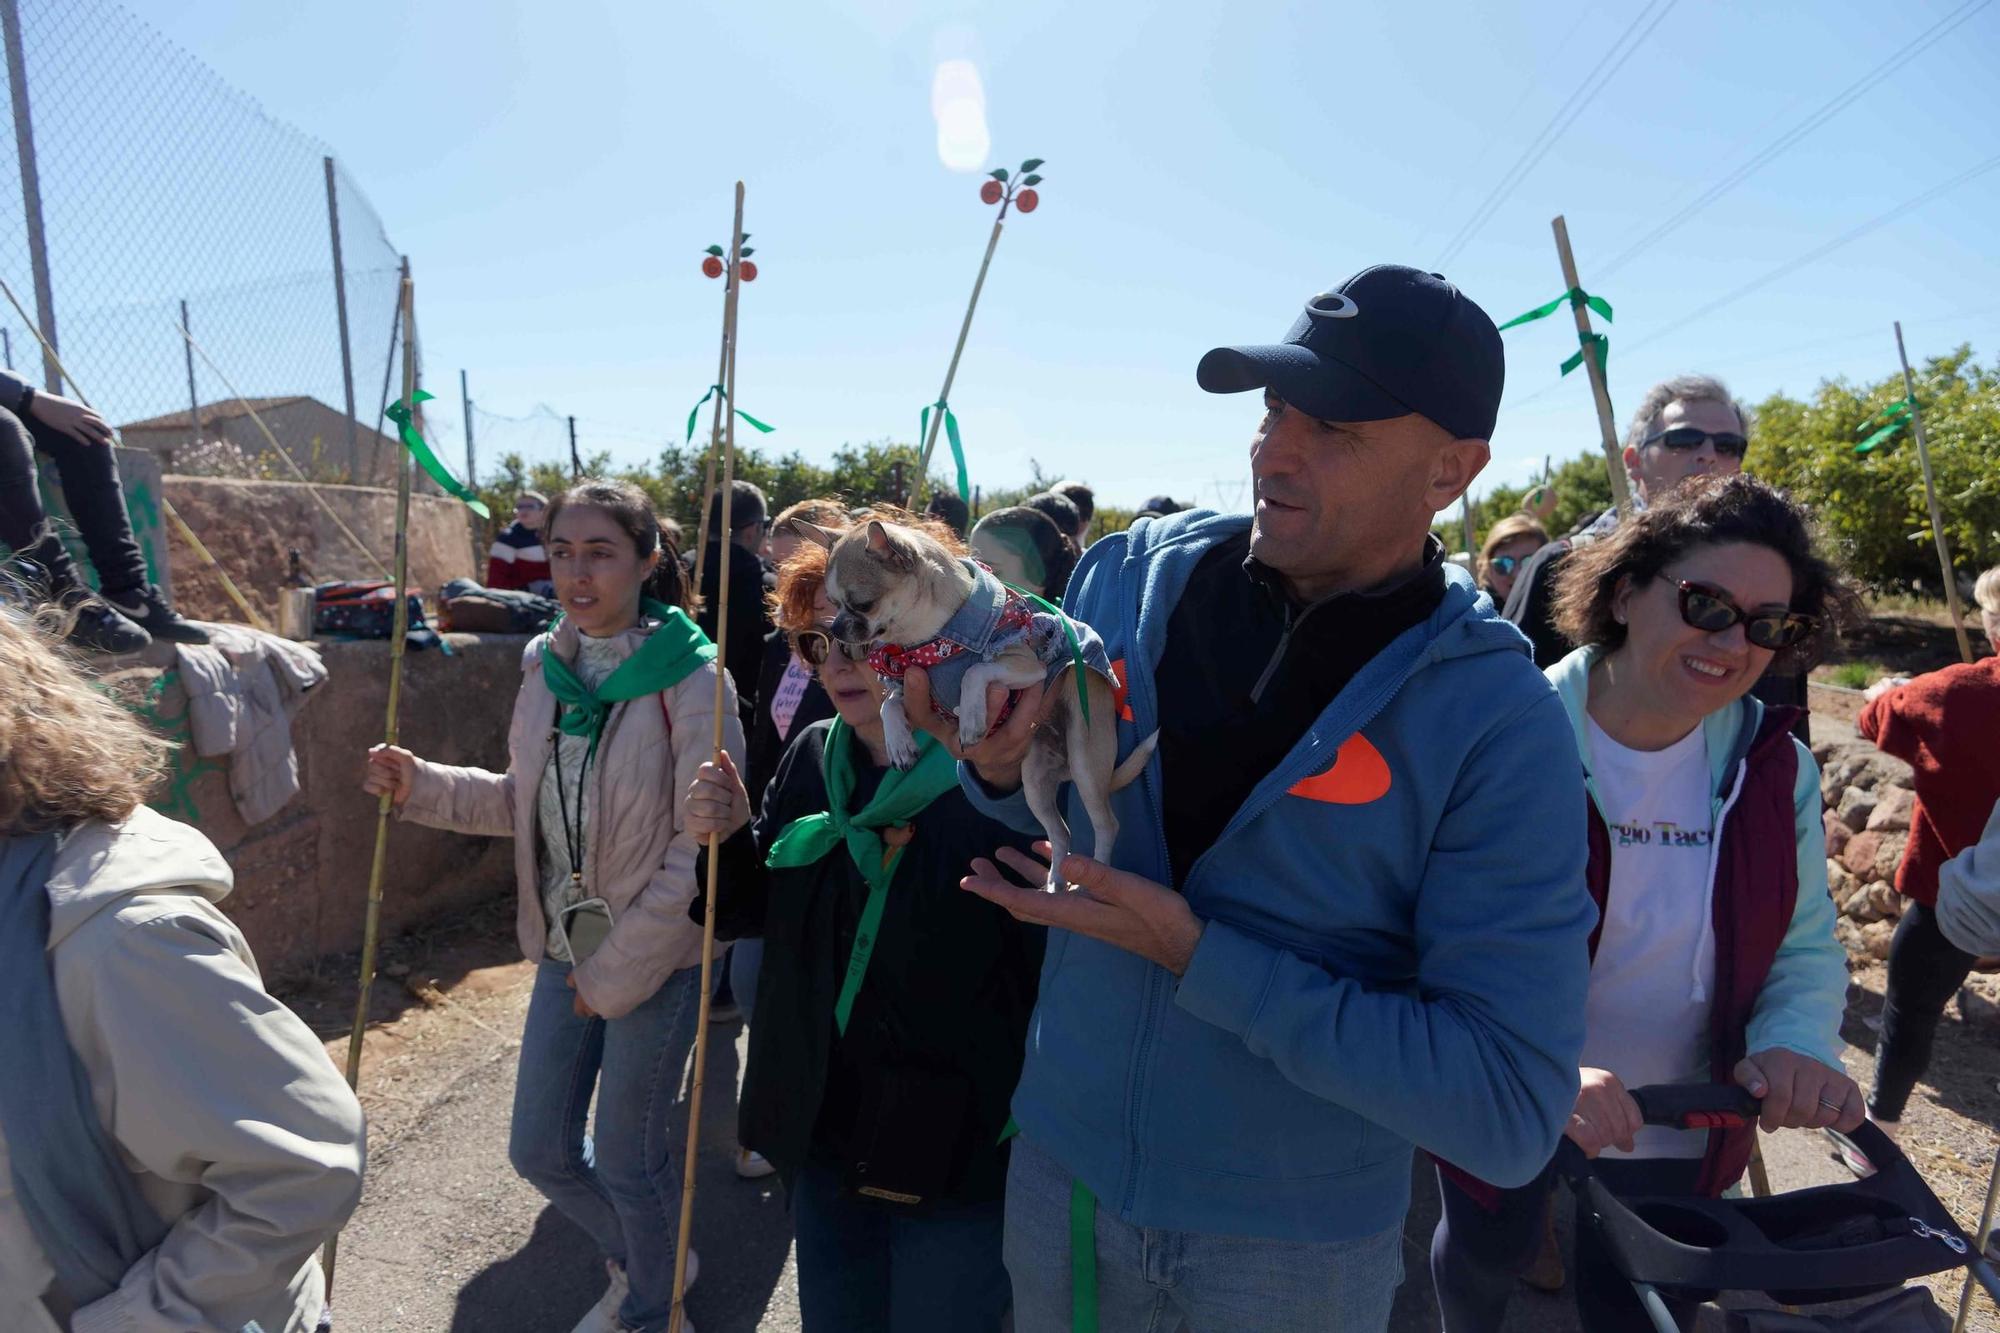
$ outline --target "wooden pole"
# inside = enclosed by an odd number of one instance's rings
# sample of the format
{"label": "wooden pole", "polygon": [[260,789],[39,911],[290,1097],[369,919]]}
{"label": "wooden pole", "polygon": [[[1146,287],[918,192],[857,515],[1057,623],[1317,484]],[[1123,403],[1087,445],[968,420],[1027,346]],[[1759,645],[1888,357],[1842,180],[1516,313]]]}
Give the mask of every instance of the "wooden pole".
{"label": "wooden pole", "polygon": [[1940,563],[1948,609],[1963,662],[1972,663],[1974,656],[1962,616],[1947,538],[1928,454],[1927,441],[1916,399],[1914,381],[1907,357],[1900,322],[1896,321],[1894,326],[1900,364],[1911,414],[1911,424],[1924,482],[1930,522]]}
{"label": "wooden pole", "polygon": [[577,446],[575,418],[572,414],[567,419],[568,437],[573,479],[581,477],[581,464]]}
{"label": "wooden pole", "polygon": [[[1580,301],[1571,301],[1583,354],[1583,365],[1589,378],[1600,424],[1612,493],[1620,513],[1630,513],[1631,493],[1607,383],[1590,339],[1592,332],[1588,307]],[[1551,220],[1566,292],[1581,289],[1564,217],[1560,215]]]}
{"label": "wooden pole", "polygon": [[[2000,1202],[2000,1153],[1996,1153],[1995,1161],[1983,1207],[1978,1231],[1972,1238],[1976,1254],[1984,1256],[1988,1235],[1995,1217],[1996,1202]],[[1968,1269],[1952,1326],[1952,1333],[1962,1333],[1969,1314],[1974,1282],[1972,1273]]]}
{"label": "wooden pole", "polygon": [[[678,1229],[669,1333],[680,1333],[685,1321],[684,1302],[700,1133],[716,922],[718,914],[721,834],[709,834],[699,1000],[694,1048],[687,1142],[683,1165],[683,1187]],[[720,665],[727,660],[729,625],[728,588],[733,542],[730,538],[735,455],[733,411],[724,414],[721,491],[722,538],[718,570],[718,595],[715,613],[717,651],[712,756],[718,763],[723,753],[727,710],[727,674]],[[730,402],[735,401],[737,320],[739,285],[734,281],[743,235],[744,186],[740,180],[735,186],[735,209],[729,267],[732,279],[725,303],[723,382]]]}
{"label": "wooden pole", "polygon": [[[989,238],[938,399],[938,403],[948,403],[957,368],[969,335],[969,330],[990,264],[1003,230],[1006,212],[1012,201],[1010,197],[1003,201]],[[926,487],[932,455],[947,408],[939,407],[932,419],[922,448],[920,469],[908,506],[913,509],[921,505]]]}
{"label": "wooden pole", "polygon": [[[378,799],[378,819],[366,901],[356,1008],[349,1039],[344,1075],[351,1089],[357,1086],[376,960],[383,878],[394,795],[386,790]],[[395,542],[394,607],[384,745],[395,746],[399,740],[399,709],[405,647],[408,629],[408,599],[405,592],[408,570],[408,524],[410,505],[412,460],[399,445]],[[412,281],[405,275],[400,288],[404,353],[403,400],[408,406],[415,390],[415,370]],[[324,1259],[326,1289],[332,1293],[338,1241],[338,1233],[327,1242]]]}
{"label": "wooden pole", "polygon": [[[726,408],[722,393],[718,390],[712,414],[711,437],[707,454],[702,497],[698,515],[692,593],[697,602],[702,595],[708,528],[715,486],[717,462],[723,439],[723,418]],[[732,305],[736,295],[737,277],[733,261],[725,273],[725,308],[718,367],[715,385],[722,386],[729,370]],[[733,535],[725,533],[722,540],[728,541]]]}
{"label": "wooden pole", "polygon": [[[189,544],[199,558],[213,570],[225,592],[244,614],[247,622],[260,630],[272,633],[272,628],[254,608],[221,565],[163,493],[159,498],[162,513]],[[60,360],[55,348],[28,317],[19,300],[4,279],[0,279],[0,291],[24,320],[43,348],[46,364],[52,367],[60,383],[66,381],[80,403],[95,411],[84,391]]]}
{"label": "wooden pole", "polygon": [[221,381],[263,435],[273,452],[283,459],[298,480],[306,485],[309,496],[349,541],[385,579],[392,578],[391,572],[376,554],[349,526],[320,494],[318,488],[282,445],[262,417],[208,352],[202,347],[184,323],[176,329],[183,337],[191,353],[198,352],[204,363]]}

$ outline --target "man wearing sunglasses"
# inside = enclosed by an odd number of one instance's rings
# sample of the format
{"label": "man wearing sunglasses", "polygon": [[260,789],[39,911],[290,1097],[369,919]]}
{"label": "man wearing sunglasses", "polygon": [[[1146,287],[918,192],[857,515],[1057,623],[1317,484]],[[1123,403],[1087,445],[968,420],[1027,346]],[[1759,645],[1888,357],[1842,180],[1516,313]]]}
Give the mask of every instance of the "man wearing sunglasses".
{"label": "man wearing sunglasses", "polygon": [[[1654,385],[1634,413],[1622,456],[1637,507],[1663,497],[1690,476],[1731,475],[1741,471],[1747,447],[1748,415],[1718,378],[1686,373]],[[1555,627],[1550,591],[1553,571],[1570,549],[1608,534],[1616,525],[1619,513],[1614,505],[1571,535],[1547,544],[1520,567],[1502,613],[1529,637],[1537,666],[1547,669],[1575,648]]]}

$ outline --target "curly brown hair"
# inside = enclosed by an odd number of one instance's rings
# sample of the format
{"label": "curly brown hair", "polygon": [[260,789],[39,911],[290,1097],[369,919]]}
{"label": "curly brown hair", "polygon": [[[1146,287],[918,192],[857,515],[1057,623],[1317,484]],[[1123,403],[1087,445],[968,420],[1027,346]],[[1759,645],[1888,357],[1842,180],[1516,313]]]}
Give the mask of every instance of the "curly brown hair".
{"label": "curly brown hair", "polygon": [[1612,535],[1577,548],[1559,564],[1551,584],[1556,627],[1574,643],[1614,650],[1623,645],[1628,630],[1612,614],[1621,585],[1643,589],[1686,552],[1704,546],[1744,542],[1768,548],[1786,560],[1794,582],[1789,609],[1812,620],[1809,632],[1773,658],[1772,668],[1786,674],[1803,672],[1818,662],[1845,629],[1865,616],[1860,594],[1844,572],[1818,552],[1807,513],[1782,492],[1746,474],[1688,479],[1661,501],[1622,519]]}
{"label": "curly brown hair", "polygon": [[51,607],[35,613],[0,606],[0,832],[15,834],[67,828],[88,820],[116,822],[129,816],[166,772],[173,745],[155,734],[76,665],[62,644],[62,614]]}

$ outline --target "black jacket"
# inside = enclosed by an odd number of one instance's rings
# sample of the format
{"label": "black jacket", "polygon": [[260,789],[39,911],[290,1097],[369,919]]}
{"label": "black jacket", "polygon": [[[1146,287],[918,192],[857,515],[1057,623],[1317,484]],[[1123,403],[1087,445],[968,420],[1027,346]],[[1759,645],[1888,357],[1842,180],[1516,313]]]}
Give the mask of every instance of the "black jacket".
{"label": "black jacket", "polygon": [[[1008,1150],[999,1142],[1022,1063],[1025,1036],[1036,997],[1045,933],[958,887],[972,860],[1005,845],[1025,848],[1031,840],[975,812],[961,791],[953,787],[918,815],[888,892],[875,947],[844,1036],[836,1034],[833,1014],[868,888],[844,848],[809,866],[768,869],[761,854],[793,819],[827,808],[821,765],[830,722],[800,732],[784,754],[755,822],[723,845],[721,937],[763,934],[765,946],[739,1111],[739,1141],[772,1161],[789,1189],[809,1158],[835,1164],[851,1187],[926,1201],[997,1201],[1004,1189]],[[879,782],[880,770],[856,776],[855,808],[867,803]]]}
{"label": "black jacket", "polygon": [[[737,690],[740,716],[747,736],[753,728],[764,640],[773,627],[766,599],[767,572],[759,556],[739,546],[730,555],[729,621],[730,625],[729,653],[722,665],[728,671]],[[704,559],[701,588],[702,608],[696,619],[701,629],[714,641],[717,637],[717,613],[722,551],[720,541],[709,542]],[[692,551],[681,558],[689,572],[695,567]]]}
{"label": "black jacket", "polygon": [[811,724],[834,717],[834,708],[816,677],[808,682],[785,735],[780,735],[772,714],[772,704],[792,656],[789,639],[783,630],[773,630],[765,639],[761,664],[754,688],[758,711],[747,733],[746,767],[743,774],[753,810],[761,809],[763,796],[789,740],[796,738]]}

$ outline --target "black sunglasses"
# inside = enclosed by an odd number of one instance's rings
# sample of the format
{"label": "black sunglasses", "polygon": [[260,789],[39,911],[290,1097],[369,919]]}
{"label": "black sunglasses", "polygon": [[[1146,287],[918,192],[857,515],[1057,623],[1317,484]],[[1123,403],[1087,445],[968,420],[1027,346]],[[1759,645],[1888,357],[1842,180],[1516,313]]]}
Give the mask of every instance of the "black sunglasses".
{"label": "black sunglasses", "polygon": [[857,664],[866,663],[870,649],[865,645],[855,645],[835,638],[825,630],[811,629],[797,632],[793,637],[795,647],[802,659],[815,669],[824,666],[836,648],[849,662]]}
{"label": "black sunglasses", "polygon": [[1742,433],[1729,432],[1711,433],[1692,427],[1676,427],[1653,433],[1642,440],[1641,446],[1657,443],[1674,452],[1692,451],[1705,442],[1711,443],[1716,455],[1741,459],[1747,452],[1748,440]]}
{"label": "black sunglasses", "polygon": [[1678,582],[1680,615],[1686,625],[1706,633],[1719,633],[1740,622],[1744,625],[1746,640],[1754,646],[1775,651],[1793,646],[1816,626],[1815,618],[1789,611],[1764,611],[1747,613],[1738,606],[1726,591],[1711,585],[1682,580]]}
{"label": "black sunglasses", "polygon": [[1503,575],[1511,576],[1525,562],[1526,558],[1509,555],[1498,555],[1490,558],[1488,563],[1493,571]]}

